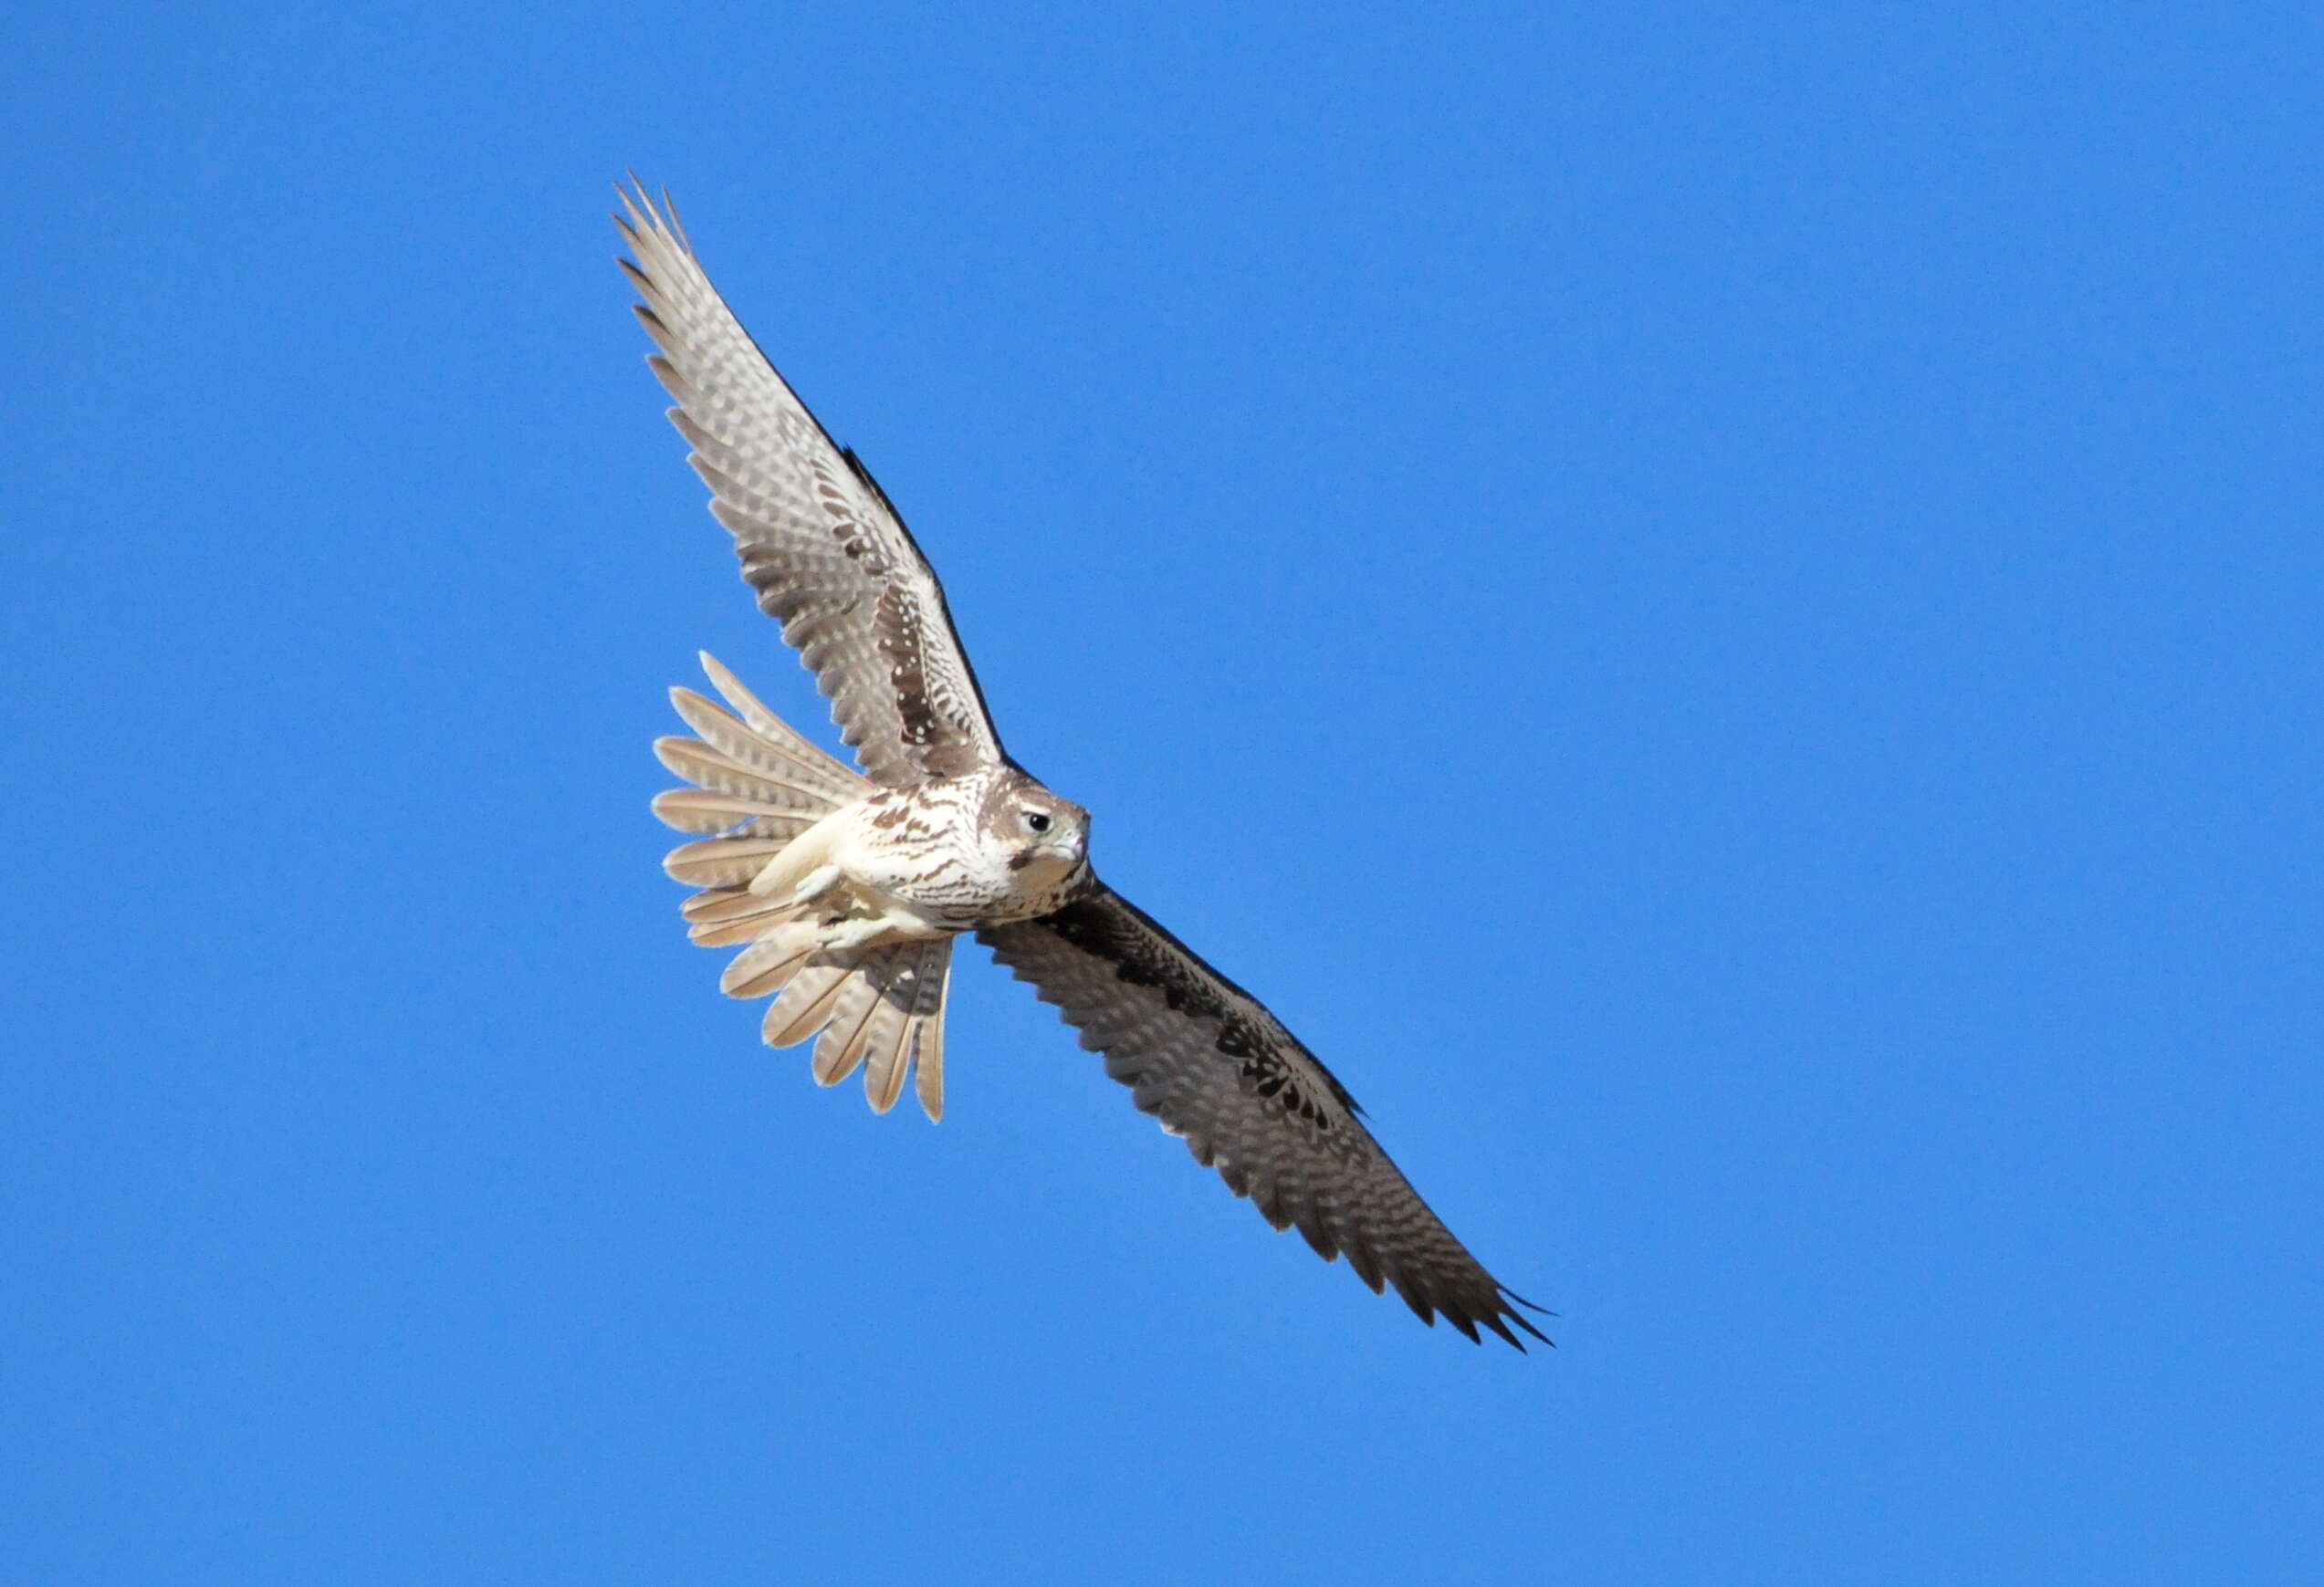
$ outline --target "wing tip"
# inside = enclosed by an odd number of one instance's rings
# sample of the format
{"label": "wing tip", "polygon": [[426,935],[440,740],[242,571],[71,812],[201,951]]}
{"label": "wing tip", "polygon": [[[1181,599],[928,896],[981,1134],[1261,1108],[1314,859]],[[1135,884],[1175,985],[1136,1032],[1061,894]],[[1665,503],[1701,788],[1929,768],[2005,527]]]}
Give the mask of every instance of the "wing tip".
{"label": "wing tip", "polygon": [[683,252],[691,256],[693,251],[673,196],[666,185],[660,189],[659,205],[634,167],[625,169],[624,178],[612,184],[623,211],[612,216],[615,223],[633,242],[643,229],[665,235]]}
{"label": "wing tip", "polygon": [[1513,1328],[1552,1350],[1556,1343],[1523,1314],[1522,1308],[1549,1318],[1558,1315],[1522,1297],[1495,1281],[1490,1303],[1471,1310],[1470,1305],[1425,1293],[1418,1284],[1408,1289],[1398,1283],[1398,1294],[1424,1324],[1433,1328],[1439,1315],[1472,1343],[1482,1344],[1481,1329],[1489,1330],[1522,1354],[1530,1353],[1524,1342]]}
{"label": "wing tip", "polygon": [[1497,1286],[1497,1310],[1484,1320],[1501,1337],[1522,1353],[1527,1352],[1525,1344],[1512,1332],[1508,1325],[1512,1324],[1548,1348],[1556,1349],[1556,1343],[1518,1309],[1529,1310],[1544,1317],[1555,1317],[1558,1314],[1525,1299],[1504,1286]]}

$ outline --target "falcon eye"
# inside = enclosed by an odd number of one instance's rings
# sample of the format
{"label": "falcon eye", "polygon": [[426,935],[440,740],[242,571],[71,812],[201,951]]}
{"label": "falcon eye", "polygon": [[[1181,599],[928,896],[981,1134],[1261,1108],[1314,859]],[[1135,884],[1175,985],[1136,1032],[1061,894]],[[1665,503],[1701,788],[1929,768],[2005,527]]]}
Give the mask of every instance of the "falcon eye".
{"label": "falcon eye", "polygon": [[1025,815],[1025,820],[1028,827],[1037,834],[1048,831],[1052,824],[1052,818],[1046,813],[1038,811],[1028,811]]}

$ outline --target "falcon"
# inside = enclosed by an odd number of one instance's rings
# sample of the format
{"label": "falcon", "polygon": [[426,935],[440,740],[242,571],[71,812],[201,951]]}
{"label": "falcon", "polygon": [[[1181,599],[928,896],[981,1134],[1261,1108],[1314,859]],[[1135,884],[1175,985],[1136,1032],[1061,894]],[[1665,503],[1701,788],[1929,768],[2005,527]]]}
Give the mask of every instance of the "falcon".
{"label": "falcon", "polygon": [[657,350],[646,360],[675,402],[668,411],[739,555],[742,576],[813,675],[861,771],[841,764],[790,728],[713,657],[700,662],[722,705],[687,687],[671,696],[691,736],[657,740],[661,763],[687,784],[653,801],[660,820],[694,838],[665,857],[670,876],[698,890],[681,907],[696,945],[739,948],[719,981],[732,997],[772,997],[761,1029],[770,1047],[812,1041],[812,1077],[829,1087],[861,1070],[871,1108],[887,1112],[908,1081],[931,1122],[943,1112],[943,1008],[956,937],[970,933],[1070,1023],[1135,1100],[1280,1230],[1294,1226],[1326,1261],[1342,1257],[1376,1293],[1389,1284],[1425,1323],[1439,1315],[1474,1342],[1485,1328],[1523,1351],[1519,1332],[1549,1342],[1519,1309],[1541,1310],[1498,1282],[1436,1216],[1370,1134],[1347,1089],[1265,1008],[1099,879],[1088,861],[1089,813],[1035,780],[1004,751],[931,568],[868,468],[833,440],[758,348],[705,274],[665,193],[659,205],[638,185],[614,217],[634,256],[620,264],[644,301],[633,308]]}

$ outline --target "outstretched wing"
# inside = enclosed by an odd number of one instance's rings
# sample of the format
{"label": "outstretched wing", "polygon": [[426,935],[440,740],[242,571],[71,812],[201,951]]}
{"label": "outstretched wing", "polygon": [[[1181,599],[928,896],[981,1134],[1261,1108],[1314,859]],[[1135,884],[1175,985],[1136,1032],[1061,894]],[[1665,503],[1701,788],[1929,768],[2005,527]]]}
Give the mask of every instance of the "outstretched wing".
{"label": "outstretched wing", "polygon": [[1135,1103],[1188,1143],[1198,1161],[1216,1167],[1236,1195],[1248,1195],[1278,1230],[1294,1225],[1326,1261],[1342,1255],[1377,1293],[1388,1282],[1425,1322],[1439,1313],[1474,1342],[1480,1324],[1523,1349],[1511,1326],[1547,1341],[1515,1308],[1529,1305],[1499,1284],[1438,1218],[1360,1122],[1355,1102],[1335,1079],[1272,1015],[1113,890],[1095,883],[1085,894],[1048,915],[978,933],[998,958],[1080,1030],[1083,1047],[1105,1054],[1107,1073],[1133,1088]]}
{"label": "outstretched wing", "polygon": [[693,448],[690,461],[714,493],[710,510],[735,538],[744,577],[832,702],[832,715],[871,778],[892,787],[965,774],[1004,757],[932,569],[878,485],[854,455],[838,446],[759,350],[704,273],[666,201],[659,207],[641,191],[622,193],[626,216],[614,216],[636,257],[622,266],[644,301],[635,311],[660,350],[647,360],[676,402],[668,415]]}

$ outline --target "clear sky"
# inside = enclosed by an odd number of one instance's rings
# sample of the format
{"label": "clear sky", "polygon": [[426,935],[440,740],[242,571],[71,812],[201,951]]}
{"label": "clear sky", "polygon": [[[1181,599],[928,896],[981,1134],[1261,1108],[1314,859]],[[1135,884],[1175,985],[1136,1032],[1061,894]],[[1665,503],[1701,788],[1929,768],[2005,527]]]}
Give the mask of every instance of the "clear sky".
{"label": "clear sky", "polygon": [[[37,6],[5,22],[0,119],[15,178],[0,340],[5,357],[0,1010],[0,1579],[14,1583],[1467,1582],[2307,1582],[2324,1550],[2319,754],[2324,24],[2306,6]],[[674,189],[714,276],[811,402],[876,468],[937,566],[1011,750],[1095,817],[1100,869],[1302,1032],[1446,1219],[1510,1284],[1562,1314],[1530,1357],[1427,1329],[1234,1201],[979,950],[958,972],[943,1125],[812,1087],[803,1052],[769,1053],[679,927],[647,747],[706,645],[830,742],[821,703],[742,586],[645,369],[605,211],[627,166]]]}

